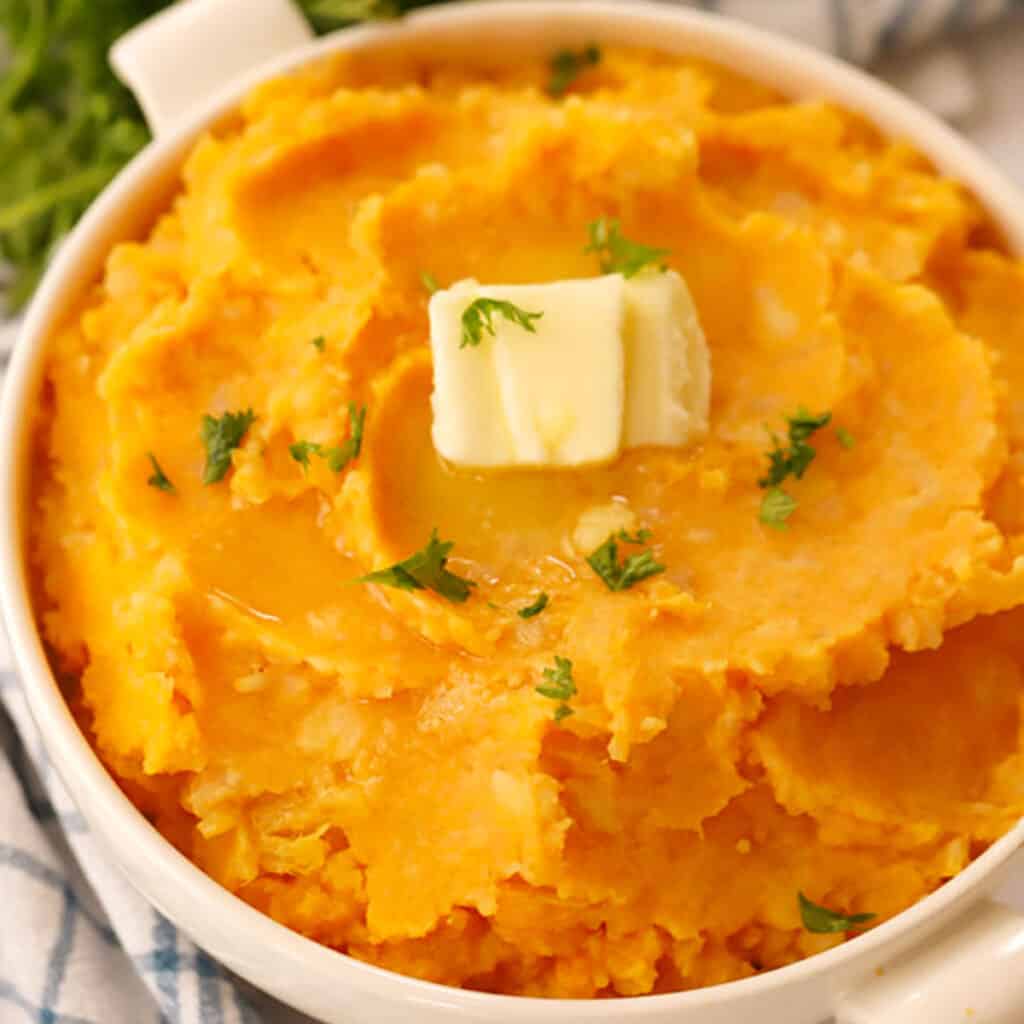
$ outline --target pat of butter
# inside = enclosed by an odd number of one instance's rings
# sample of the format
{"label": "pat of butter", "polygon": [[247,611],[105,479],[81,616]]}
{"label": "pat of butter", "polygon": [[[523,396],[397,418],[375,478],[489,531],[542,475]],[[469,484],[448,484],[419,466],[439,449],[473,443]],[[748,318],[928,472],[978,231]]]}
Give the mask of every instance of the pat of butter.
{"label": "pat of butter", "polygon": [[[484,468],[588,465],[612,461],[625,446],[683,444],[707,429],[710,370],[707,349],[693,303],[682,279],[671,271],[625,279],[620,275],[533,285],[482,285],[468,279],[433,295],[429,309],[434,368],[433,439],[439,454],[456,465]],[[485,329],[478,346],[461,347],[463,312],[480,297],[508,302],[528,313],[542,313],[531,332],[497,312],[492,315],[493,336]]]}
{"label": "pat of butter", "polygon": [[627,385],[623,442],[624,447],[655,446],[680,446],[707,433],[710,402],[711,369],[709,351],[692,297],[683,279],[674,271],[638,275],[626,282],[627,310],[625,341]]}

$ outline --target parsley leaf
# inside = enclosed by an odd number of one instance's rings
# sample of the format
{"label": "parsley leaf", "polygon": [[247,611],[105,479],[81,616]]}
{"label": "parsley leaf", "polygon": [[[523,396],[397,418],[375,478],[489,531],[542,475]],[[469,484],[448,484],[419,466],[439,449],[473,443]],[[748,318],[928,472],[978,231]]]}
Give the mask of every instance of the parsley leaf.
{"label": "parsley leaf", "polygon": [[781,488],[773,487],[766,492],[761,503],[759,515],[759,520],[764,524],[779,530],[784,530],[788,528],[787,521],[797,507],[797,501]]}
{"label": "parsley leaf", "polygon": [[836,437],[840,444],[844,449],[849,450],[855,447],[856,441],[852,434],[845,427],[838,427],[836,430]]}
{"label": "parsley leaf", "polygon": [[311,344],[321,353],[325,350],[326,339],[321,335],[311,340]]}
{"label": "parsley leaf", "polygon": [[433,274],[427,271],[422,271],[420,275],[420,279],[427,292],[432,295],[439,290],[439,285]]}
{"label": "parsley leaf", "polygon": [[155,456],[151,453],[146,453],[153,470],[153,474],[147,480],[148,485],[162,491],[173,494],[176,493],[176,489],[159,464]]}
{"label": "parsley leaf", "polygon": [[201,427],[201,440],[206,449],[206,460],[202,480],[207,485],[219,482],[226,474],[231,465],[231,454],[241,443],[248,430],[256,418],[252,409],[242,411],[225,413],[220,419],[204,414]]}
{"label": "parsley leaf", "polygon": [[339,445],[328,449],[323,454],[332,472],[339,473],[346,467],[348,463],[358,457],[361,451],[367,410],[366,405],[358,409],[355,403],[350,401],[348,406],[350,429],[348,438]]}
{"label": "parsley leaf", "polygon": [[372,20],[388,20],[396,18],[401,14],[405,5],[396,0],[312,0],[305,3],[311,21],[317,29],[326,30],[354,22]]}
{"label": "parsley leaf", "polygon": [[547,88],[548,94],[556,98],[563,96],[575,79],[587,68],[597,65],[601,59],[601,51],[596,45],[590,44],[579,51],[565,50],[558,51],[549,61],[550,76]]}
{"label": "parsley leaf", "polygon": [[321,445],[317,443],[308,441],[297,441],[289,446],[289,453],[294,460],[302,465],[304,471],[308,471],[310,464],[310,457],[312,454],[321,455],[323,450]]}
{"label": "parsley leaf", "polygon": [[663,261],[670,255],[670,250],[649,246],[629,240],[622,235],[618,219],[603,217],[587,225],[590,241],[584,251],[598,253],[602,273],[620,273],[629,279],[651,264],[659,264],[663,272],[666,268]]}
{"label": "parsley leaf", "polygon": [[554,659],[555,667],[543,669],[544,684],[536,687],[535,691],[542,696],[560,702],[554,712],[554,721],[559,722],[573,713],[567,702],[578,693],[572,674],[573,666],[572,660],[556,655]]}
{"label": "parsley leaf", "polygon": [[665,566],[655,561],[652,553],[648,550],[628,556],[621,564],[618,559],[618,540],[632,544],[645,543],[651,536],[650,531],[644,529],[633,536],[628,535],[623,529],[616,533],[612,533],[587,559],[588,564],[611,591],[622,591],[647,578],[665,571]]}
{"label": "parsley leaf", "polygon": [[761,503],[759,518],[762,523],[777,529],[785,529],[787,521],[797,507],[797,501],[779,486],[788,478],[801,479],[816,457],[817,451],[807,440],[831,422],[832,414],[828,411],[813,415],[802,406],[794,415],[787,417],[788,429],[788,444],[784,446],[778,435],[772,434],[773,449],[767,455],[769,465],[766,474],[757,481],[760,488],[768,490]]}
{"label": "parsley leaf", "polygon": [[358,408],[351,400],[348,405],[350,426],[349,437],[339,445],[326,448],[319,443],[302,440],[295,442],[288,447],[291,457],[303,466],[304,471],[308,471],[310,464],[310,456],[315,455],[325,459],[330,469],[336,473],[341,472],[347,465],[360,454],[363,440],[365,419],[367,411],[366,407]]}
{"label": "parsley leaf", "polygon": [[530,604],[517,611],[518,616],[523,619],[529,619],[541,613],[547,606],[549,602],[549,597],[547,593],[541,592],[535,600]]}
{"label": "parsley leaf", "polygon": [[845,932],[874,919],[877,915],[872,913],[864,913],[846,916],[811,902],[802,891],[798,893],[798,898],[802,921],[806,930],[816,934],[825,934]]}
{"label": "parsley leaf", "polygon": [[[0,281],[0,302],[8,312],[17,310],[29,298],[52,253],[98,193],[146,143],[150,137],[134,97],[115,77],[107,58],[112,43],[135,25],[171,4],[163,0],[0,0],[0,231],[0,260],[10,271]],[[326,31],[354,21],[392,16],[433,0],[298,0],[318,30]]]}
{"label": "parsley leaf", "polygon": [[462,330],[460,348],[479,346],[485,329],[492,337],[497,333],[491,318],[495,315],[500,315],[531,333],[536,333],[535,321],[543,316],[542,312],[528,312],[507,301],[488,298],[479,298],[470,304],[462,314],[461,323]]}
{"label": "parsley leaf", "polygon": [[768,473],[758,481],[760,487],[765,488],[778,486],[790,476],[801,479],[816,456],[816,449],[806,442],[814,433],[828,425],[831,420],[831,412],[825,412],[814,416],[801,407],[795,415],[788,417],[788,447],[783,447],[780,438],[772,434],[773,450],[768,453],[769,465]]}
{"label": "parsley leaf", "polygon": [[408,558],[390,567],[367,574],[353,582],[376,583],[407,591],[429,589],[455,603],[461,603],[467,600],[475,583],[449,572],[446,567],[448,557],[454,542],[440,542],[435,527],[426,546]]}

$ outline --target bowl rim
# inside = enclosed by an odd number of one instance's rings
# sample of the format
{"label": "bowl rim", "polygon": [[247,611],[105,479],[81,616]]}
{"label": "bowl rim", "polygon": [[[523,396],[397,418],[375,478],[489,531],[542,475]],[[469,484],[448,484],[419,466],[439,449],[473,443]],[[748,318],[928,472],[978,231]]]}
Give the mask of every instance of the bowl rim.
{"label": "bowl rim", "polygon": [[[343,29],[255,69],[215,96],[168,134],[153,142],[113,179],[76,227],[48,269],[28,311],[3,386],[0,408],[0,556],[6,569],[0,576],[0,602],[21,687],[54,766],[90,824],[102,819],[117,826],[119,850],[133,849],[132,860],[158,863],[180,904],[202,905],[208,917],[222,920],[285,965],[330,976],[357,993],[460,1013],[500,1013],[505,1021],[630,1020],[658,1011],[691,1010],[762,994],[857,963],[939,920],[970,895],[981,896],[987,881],[1024,845],[1024,820],[943,886],[875,929],[825,952],[756,976],[698,990],[603,1000],[546,999],[475,992],[412,978],[360,961],[289,930],[216,883],[170,844],[124,795],[74,721],[46,657],[31,601],[25,528],[29,452],[33,421],[31,408],[41,382],[47,342],[69,303],[97,275],[93,266],[116,238],[133,237],[121,229],[131,196],[151,190],[159,176],[176,167],[204,128],[235,108],[252,87],[333,53],[392,45],[415,45],[441,38],[500,33],[528,40],[541,19],[569,44],[613,39],[619,45],[644,45],[675,54],[700,54],[760,81],[766,80],[794,98],[810,95],[824,96],[860,113],[888,134],[905,138],[944,171],[967,185],[1005,232],[1012,250],[1024,254],[1024,198],[989,160],[939,120],[885,84],[827,54],[788,39],[714,13],[639,0],[624,5],[610,0],[509,0],[484,4],[466,0],[410,13],[400,23]],[[167,914],[176,924],[182,916],[170,909]],[[105,842],[104,828],[92,831]]]}

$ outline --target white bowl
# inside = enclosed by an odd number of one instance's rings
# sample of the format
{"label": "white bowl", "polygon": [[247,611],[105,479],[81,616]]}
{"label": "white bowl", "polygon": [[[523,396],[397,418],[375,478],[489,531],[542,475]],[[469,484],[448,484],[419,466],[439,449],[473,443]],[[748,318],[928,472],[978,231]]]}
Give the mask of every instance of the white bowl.
{"label": "white bowl", "polygon": [[[601,1021],[694,1024],[817,1024],[834,1012],[842,1024],[951,1024],[972,1011],[988,1024],[1024,1022],[1024,920],[987,901],[1024,844],[1023,823],[935,893],[879,928],[818,956],[761,976],[691,992],[603,1001],[546,1001],[462,991],[399,976],[338,954],[279,926],[215,884],[159,836],[116,786],[73,721],[48,664],[30,604],[24,541],[30,438],[48,335],[83,288],[94,279],[112,242],[135,235],[164,204],[184,155],[203,128],[232,108],[253,84],[334,51],[424,48],[434,53],[476,53],[490,44],[502,53],[548,53],[564,45],[612,41],[714,60],[796,96],[825,96],[866,115],[887,133],[910,140],[945,172],[968,184],[1002,227],[1012,248],[1024,255],[1024,200],[981,155],[934,118],[877,81],[799,45],[718,17],[673,7],[595,2],[456,4],[417,13],[394,25],[347,30],[313,43],[286,0],[189,0],[158,17],[156,28],[138,29],[116,54],[120,72],[136,86],[159,136],[103,193],[61,250],[32,302],[5,384],[0,427],[0,550],[7,563],[0,586],[4,617],[28,701],[55,767],[90,825],[137,889],[211,954],[266,991],[329,1024],[492,1022],[499,1024],[578,1024]],[[189,109],[199,95],[213,95],[197,109]],[[248,74],[224,83],[244,67]]]}

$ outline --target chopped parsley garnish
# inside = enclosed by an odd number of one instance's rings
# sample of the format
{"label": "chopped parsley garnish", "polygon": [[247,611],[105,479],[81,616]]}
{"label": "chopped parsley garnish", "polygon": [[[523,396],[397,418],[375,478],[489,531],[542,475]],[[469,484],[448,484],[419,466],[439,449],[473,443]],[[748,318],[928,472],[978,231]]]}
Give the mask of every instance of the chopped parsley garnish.
{"label": "chopped parsley garnish", "polygon": [[424,287],[429,294],[432,295],[439,290],[439,285],[433,274],[427,271],[422,271],[420,277],[421,281]]}
{"label": "chopped parsley garnish", "polygon": [[206,460],[202,480],[207,485],[219,482],[226,474],[231,465],[231,454],[241,443],[256,417],[252,409],[243,411],[226,413],[219,418],[204,414],[201,427],[201,439],[206,451]]}
{"label": "chopped parsley garnish", "polygon": [[766,492],[762,500],[759,514],[759,518],[762,523],[773,528],[781,530],[787,529],[787,521],[797,507],[797,502],[785,491],[778,487],[772,487]]}
{"label": "chopped parsley garnish", "polygon": [[312,339],[311,343],[321,354],[325,349],[326,339],[321,335]]}
{"label": "chopped parsley garnish", "polygon": [[767,491],[762,501],[759,518],[762,523],[777,529],[785,529],[787,520],[797,508],[797,501],[779,486],[788,478],[801,479],[817,455],[816,449],[807,442],[810,437],[831,422],[831,412],[825,411],[815,416],[802,407],[792,416],[787,417],[788,427],[788,444],[784,446],[778,435],[772,433],[773,449],[768,453],[769,467],[767,473],[758,480],[758,485]]}
{"label": "chopped parsley garnish", "polygon": [[761,488],[776,487],[791,476],[801,479],[816,456],[816,449],[806,442],[814,433],[826,426],[831,420],[831,412],[825,412],[815,416],[802,407],[794,416],[788,417],[788,446],[784,447],[778,435],[772,434],[774,448],[768,455],[769,463],[769,471],[757,482]]}
{"label": "chopped parsley garnish", "polygon": [[573,664],[571,660],[556,655],[554,659],[555,667],[543,669],[544,684],[535,688],[537,693],[552,700],[559,702],[553,716],[555,721],[559,722],[573,713],[567,702],[578,692],[572,674]]}
{"label": "chopped parsley garnish", "polygon": [[855,446],[856,441],[852,434],[844,427],[838,427],[836,430],[836,437],[842,447],[847,450],[851,449]]}
{"label": "chopped parsley garnish", "polygon": [[588,564],[611,591],[622,591],[647,578],[665,571],[665,566],[656,562],[650,549],[628,556],[620,563],[618,555],[618,541],[629,544],[645,544],[651,537],[650,530],[642,530],[632,536],[621,530],[616,533],[612,533],[587,559]]}
{"label": "chopped parsley garnish", "polygon": [[470,304],[462,314],[460,348],[478,346],[481,342],[485,330],[493,337],[496,332],[492,319],[494,315],[500,315],[531,333],[536,333],[535,321],[544,315],[540,312],[528,312],[507,301],[488,298],[479,298]]}
{"label": "chopped parsley garnish", "polygon": [[670,250],[650,246],[629,240],[622,235],[619,219],[603,217],[588,224],[587,228],[590,240],[584,252],[598,254],[602,273],[620,273],[627,278],[631,278],[645,268],[653,264],[659,265],[661,270],[667,269],[663,261],[670,255]]}
{"label": "chopped parsley garnish", "polygon": [[310,456],[315,455],[325,459],[330,469],[336,473],[341,472],[347,465],[360,454],[364,432],[364,427],[367,410],[365,406],[358,408],[353,401],[348,404],[350,427],[349,437],[338,446],[325,447],[319,443],[302,440],[292,443],[289,447],[290,456],[303,466],[304,471],[308,471],[310,464]]}
{"label": "chopped parsley garnish", "polygon": [[297,441],[289,446],[289,452],[292,458],[302,466],[304,470],[308,470],[310,463],[310,456],[314,454],[317,455],[322,455],[323,450],[321,445],[317,443],[308,441]]}
{"label": "chopped parsley garnish", "polygon": [[366,405],[358,409],[355,403],[350,401],[348,407],[350,428],[348,438],[339,445],[325,450],[323,454],[327,461],[329,468],[336,473],[341,472],[349,462],[358,457],[361,451],[367,410]]}
{"label": "chopped parsley garnish", "polygon": [[877,915],[872,913],[864,913],[852,915],[843,915],[816,904],[807,898],[803,892],[798,892],[798,898],[802,921],[805,929],[816,934],[829,934],[845,932],[874,919]]}
{"label": "chopped parsley garnish", "polygon": [[578,51],[565,49],[557,52],[549,61],[550,77],[547,88],[548,94],[556,98],[563,96],[569,87],[584,70],[598,64],[601,59],[601,50],[595,45],[591,44]]}
{"label": "chopped parsley garnish", "polygon": [[367,574],[353,582],[374,583],[409,591],[428,589],[453,602],[460,603],[466,601],[475,584],[448,571],[446,567],[449,553],[453,547],[453,542],[440,542],[435,527],[426,546],[405,560],[390,567]]}
{"label": "chopped parsley garnish", "polygon": [[152,453],[146,453],[153,470],[152,475],[147,479],[147,484],[156,489],[169,493],[176,493],[175,487],[171,481],[166,475],[155,457]]}
{"label": "chopped parsley garnish", "polygon": [[547,606],[549,602],[549,597],[547,593],[541,592],[535,600],[530,604],[518,610],[517,615],[523,619],[529,619],[541,613]]}

